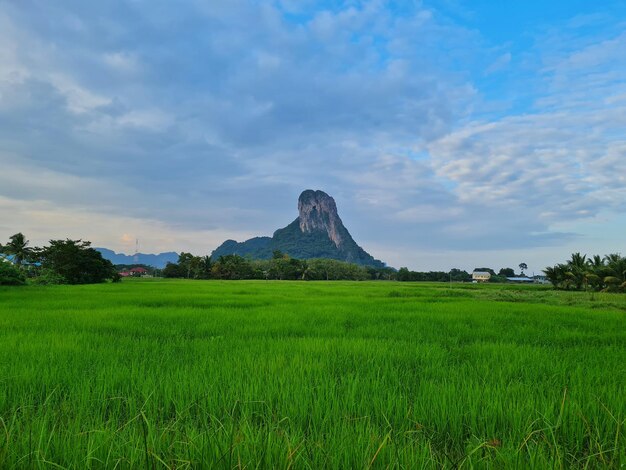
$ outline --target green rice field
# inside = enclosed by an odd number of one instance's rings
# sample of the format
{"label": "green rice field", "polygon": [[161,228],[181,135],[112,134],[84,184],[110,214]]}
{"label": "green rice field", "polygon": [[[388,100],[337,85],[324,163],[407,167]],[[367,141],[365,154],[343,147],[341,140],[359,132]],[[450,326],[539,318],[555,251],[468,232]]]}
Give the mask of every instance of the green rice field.
{"label": "green rice field", "polygon": [[407,468],[626,468],[626,295],[570,293],[534,286],[420,284],[389,282],[311,282],[127,280],[118,284],[0,288],[0,469],[176,468],[292,468],[296,469]]}

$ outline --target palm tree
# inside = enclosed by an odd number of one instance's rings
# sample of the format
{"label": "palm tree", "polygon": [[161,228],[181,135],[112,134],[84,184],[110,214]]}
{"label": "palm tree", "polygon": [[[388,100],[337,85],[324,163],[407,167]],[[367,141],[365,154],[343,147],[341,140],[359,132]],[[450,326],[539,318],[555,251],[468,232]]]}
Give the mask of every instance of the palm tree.
{"label": "palm tree", "polygon": [[605,256],[604,260],[606,264],[606,269],[605,273],[606,275],[603,280],[605,285],[606,285],[605,290],[610,291],[626,290],[626,258],[622,257],[618,254],[612,254]]}
{"label": "palm tree", "polygon": [[32,248],[28,247],[29,242],[22,233],[18,233],[10,237],[9,243],[2,248],[2,252],[8,255],[12,255],[15,263],[19,268],[24,261],[29,259],[33,252]]}
{"label": "palm tree", "polygon": [[567,273],[566,275],[569,282],[566,284],[573,286],[575,290],[581,290],[583,283],[583,275],[587,268],[586,255],[582,255],[578,252],[571,255],[571,259],[567,261]]}
{"label": "palm tree", "polygon": [[213,266],[213,264],[212,260],[210,256],[205,256],[203,257],[202,258],[201,266],[203,277],[203,278],[208,279],[210,279],[211,275],[211,271]]}
{"label": "palm tree", "polygon": [[604,258],[598,255],[594,255],[593,257],[588,259],[587,262],[591,274],[593,275],[588,276],[588,280],[592,281],[592,287],[596,290],[600,290],[603,286],[603,280],[606,275],[606,267]]}
{"label": "palm tree", "polygon": [[568,274],[568,269],[566,265],[562,264],[558,264],[552,267],[547,267],[543,270],[548,280],[555,288],[560,289],[566,289],[569,283]]}

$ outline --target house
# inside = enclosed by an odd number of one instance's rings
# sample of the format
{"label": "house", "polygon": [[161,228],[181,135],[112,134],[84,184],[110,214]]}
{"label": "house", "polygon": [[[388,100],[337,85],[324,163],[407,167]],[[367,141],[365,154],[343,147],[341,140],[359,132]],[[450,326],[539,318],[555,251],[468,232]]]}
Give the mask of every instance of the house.
{"label": "house", "polygon": [[148,274],[148,270],[142,267],[135,267],[129,270],[130,275],[136,277],[140,277],[144,276]]}
{"label": "house", "polygon": [[472,274],[472,278],[473,282],[487,282],[490,280],[491,276],[492,275],[488,272],[484,271],[474,271]]}
{"label": "house", "polygon": [[14,257],[13,255],[1,254],[0,252],[0,261],[8,262],[9,263],[14,264]]}

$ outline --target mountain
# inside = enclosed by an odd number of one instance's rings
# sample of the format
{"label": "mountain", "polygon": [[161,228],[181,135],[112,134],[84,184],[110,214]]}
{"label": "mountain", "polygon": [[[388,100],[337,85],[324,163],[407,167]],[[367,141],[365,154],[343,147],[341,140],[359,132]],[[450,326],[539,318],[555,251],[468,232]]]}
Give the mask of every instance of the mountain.
{"label": "mountain", "polygon": [[114,265],[119,264],[142,264],[161,269],[169,262],[176,263],[178,260],[178,254],[174,252],[168,252],[157,254],[148,254],[138,253],[135,255],[128,255],[115,253],[114,251],[104,248],[94,248],[102,254],[103,258],[110,260]]}
{"label": "mountain", "polygon": [[287,226],[274,232],[273,237],[256,237],[244,242],[237,242],[233,240],[227,240],[212,253],[213,258],[233,254],[256,259],[268,259],[272,257],[274,251],[278,250],[294,258],[304,259],[319,258],[330,258],[366,266],[385,267],[385,263],[375,259],[357,244],[343,224],[338,214],[335,200],[323,191],[306,190],[300,196],[298,202],[299,217]]}

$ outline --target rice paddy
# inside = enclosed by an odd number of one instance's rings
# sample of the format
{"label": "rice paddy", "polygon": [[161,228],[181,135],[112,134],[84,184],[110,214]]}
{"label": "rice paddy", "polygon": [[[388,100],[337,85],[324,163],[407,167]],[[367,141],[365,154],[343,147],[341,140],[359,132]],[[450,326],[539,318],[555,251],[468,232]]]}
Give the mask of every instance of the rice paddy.
{"label": "rice paddy", "polygon": [[491,286],[366,282],[304,282],[139,280],[104,285],[0,288],[0,468],[220,468],[623,468],[626,464],[626,295],[567,293],[534,286]]}

